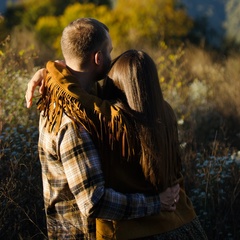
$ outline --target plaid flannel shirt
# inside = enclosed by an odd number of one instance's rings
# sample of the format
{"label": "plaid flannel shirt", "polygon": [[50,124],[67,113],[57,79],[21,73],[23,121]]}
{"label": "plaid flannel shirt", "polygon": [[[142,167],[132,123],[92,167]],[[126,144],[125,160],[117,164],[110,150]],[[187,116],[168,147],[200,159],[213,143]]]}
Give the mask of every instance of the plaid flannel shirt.
{"label": "plaid flannel shirt", "polygon": [[154,196],[147,196],[143,194],[123,194],[116,192],[112,189],[104,187],[104,179],[98,154],[88,132],[82,127],[79,134],[77,134],[71,119],[64,115],[62,121],[60,129],[57,135],[48,132],[44,126],[46,119],[40,115],[39,132],[39,155],[42,167],[42,173],[45,209],[46,215],[48,234],[49,239],[95,239],[95,218],[99,218],[115,220],[136,218],[159,213],[160,209],[160,199],[158,195]]}

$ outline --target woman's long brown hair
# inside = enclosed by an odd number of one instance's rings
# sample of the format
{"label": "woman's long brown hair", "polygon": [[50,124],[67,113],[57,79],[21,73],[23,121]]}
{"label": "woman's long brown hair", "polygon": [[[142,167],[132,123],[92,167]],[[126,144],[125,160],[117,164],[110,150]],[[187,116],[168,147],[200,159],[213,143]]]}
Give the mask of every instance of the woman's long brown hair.
{"label": "woman's long brown hair", "polygon": [[145,176],[157,189],[162,190],[174,184],[179,176],[181,169],[176,117],[170,105],[164,100],[159,81],[157,70],[154,62],[150,56],[143,51],[129,50],[122,54],[113,61],[112,67],[109,73],[109,78],[121,94],[118,94],[118,105],[126,112],[133,116],[135,126],[133,135],[137,135],[141,145],[141,153],[140,162]]}

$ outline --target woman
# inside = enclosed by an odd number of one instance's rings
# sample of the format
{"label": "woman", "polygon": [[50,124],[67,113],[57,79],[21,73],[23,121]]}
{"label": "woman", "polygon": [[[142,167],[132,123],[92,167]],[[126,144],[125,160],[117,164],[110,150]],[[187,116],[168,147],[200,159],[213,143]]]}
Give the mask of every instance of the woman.
{"label": "woman", "polygon": [[181,185],[180,199],[176,205],[176,211],[172,212],[161,212],[159,215],[137,219],[122,221],[114,221],[99,219],[97,221],[97,239],[194,239],[207,239],[190,201],[186,195],[183,184],[183,178],[181,172],[181,161],[179,150],[177,123],[173,110],[170,106],[164,99],[160,86],[156,67],[152,59],[144,51],[128,50],[114,60],[105,85],[103,96],[114,103],[115,107],[120,109],[125,119],[132,119],[127,124],[127,132],[123,133],[126,137],[127,143],[124,148],[126,150],[124,157],[117,153],[119,150],[118,144],[112,144],[112,153],[115,157],[111,159],[111,156],[103,161],[106,183],[109,186],[120,192],[140,192],[150,193],[156,191],[160,192],[168,187],[178,183]]}

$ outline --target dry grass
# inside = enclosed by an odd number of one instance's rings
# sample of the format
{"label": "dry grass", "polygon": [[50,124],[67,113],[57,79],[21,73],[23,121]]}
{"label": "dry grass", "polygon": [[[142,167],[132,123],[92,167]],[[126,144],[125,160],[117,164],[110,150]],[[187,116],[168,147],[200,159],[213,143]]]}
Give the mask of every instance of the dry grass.
{"label": "dry grass", "polygon": [[[240,233],[240,195],[240,170],[238,153],[240,149],[239,138],[240,128],[239,124],[240,114],[239,78],[240,74],[239,66],[240,56],[229,56],[224,58],[214,53],[206,52],[202,49],[191,46],[186,47],[182,46],[174,50],[169,48],[163,43],[159,50],[152,55],[156,62],[165,98],[170,102],[176,113],[179,123],[179,134],[183,151],[184,166],[186,179],[186,187],[202,223],[210,239],[240,239]],[[1,69],[0,77],[1,85],[0,92],[1,96],[0,105],[0,188],[0,239],[46,239],[46,233],[42,197],[41,172],[37,151],[37,129],[38,115],[34,109],[27,110],[24,105],[24,97],[27,81],[32,75],[32,68],[27,68],[36,56],[32,51],[16,51],[11,48],[3,48],[0,55]]]}

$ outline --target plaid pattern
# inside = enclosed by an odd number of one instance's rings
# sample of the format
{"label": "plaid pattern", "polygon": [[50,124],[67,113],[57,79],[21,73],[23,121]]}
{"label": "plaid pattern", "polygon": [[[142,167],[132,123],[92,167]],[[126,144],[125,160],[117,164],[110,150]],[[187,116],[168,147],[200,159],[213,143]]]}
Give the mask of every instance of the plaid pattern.
{"label": "plaid pattern", "polygon": [[54,132],[49,133],[45,127],[46,119],[40,115],[39,132],[39,155],[42,167],[42,174],[44,195],[44,199],[49,239],[95,239],[95,218],[100,218],[114,220],[136,218],[160,212],[160,201],[159,196],[146,196],[142,194],[120,194],[111,189],[104,188],[104,180],[100,162],[98,155],[88,132],[82,127],[78,135],[70,118],[63,114],[61,126],[56,136]]}

